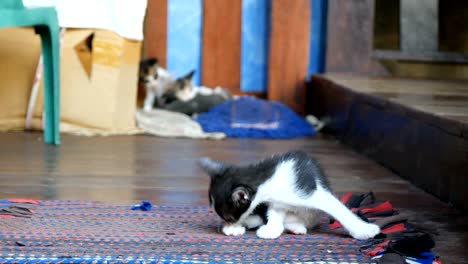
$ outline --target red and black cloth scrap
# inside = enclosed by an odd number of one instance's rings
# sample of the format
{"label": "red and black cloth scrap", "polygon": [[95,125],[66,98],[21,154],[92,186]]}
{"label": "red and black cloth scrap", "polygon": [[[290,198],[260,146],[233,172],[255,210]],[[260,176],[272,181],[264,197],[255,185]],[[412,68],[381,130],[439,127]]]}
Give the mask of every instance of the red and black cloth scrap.
{"label": "red and black cloth scrap", "polygon": [[[364,221],[376,224],[381,228],[381,233],[372,239],[369,239],[361,248],[362,253],[372,257],[380,264],[393,263],[418,263],[429,264],[442,263],[438,256],[434,255],[431,250],[435,245],[433,238],[434,232],[415,225],[409,222],[408,215],[398,212],[389,201],[378,202],[372,192],[368,192],[370,193],[357,195],[352,193],[347,193],[340,201],[349,208]],[[333,219],[330,219],[329,226],[330,229],[337,229],[342,228],[341,223]]]}
{"label": "red and black cloth scrap", "polygon": [[40,203],[34,200],[24,199],[11,199],[9,200],[0,200],[0,219],[21,217],[24,218],[31,218],[34,213],[35,207]]}

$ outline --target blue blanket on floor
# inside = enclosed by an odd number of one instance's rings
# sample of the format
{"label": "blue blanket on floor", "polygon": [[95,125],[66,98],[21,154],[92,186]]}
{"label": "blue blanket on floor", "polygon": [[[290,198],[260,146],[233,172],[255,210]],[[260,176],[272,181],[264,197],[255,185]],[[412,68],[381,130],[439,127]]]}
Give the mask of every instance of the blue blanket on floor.
{"label": "blue blanket on floor", "polygon": [[224,132],[228,137],[243,138],[289,139],[290,138],[312,136],[316,134],[314,128],[303,118],[284,105],[280,103],[263,100],[252,97],[241,97],[241,98],[229,101],[213,108],[208,112],[200,115],[196,120],[202,127],[205,132]]}

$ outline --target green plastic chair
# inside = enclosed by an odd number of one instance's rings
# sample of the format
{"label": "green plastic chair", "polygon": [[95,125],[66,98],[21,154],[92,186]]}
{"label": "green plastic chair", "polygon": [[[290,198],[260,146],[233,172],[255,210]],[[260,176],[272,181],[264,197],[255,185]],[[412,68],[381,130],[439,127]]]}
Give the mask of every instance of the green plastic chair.
{"label": "green plastic chair", "polygon": [[44,67],[44,106],[45,120],[44,139],[46,143],[56,145],[60,144],[59,124],[60,79],[60,66],[59,27],[57,15],[55,8],[35,8],[29,9],[25,8],[21,0],[0,0],[0,28],[13,27],[34,27],[36,34],[39,34],[41,38]]}

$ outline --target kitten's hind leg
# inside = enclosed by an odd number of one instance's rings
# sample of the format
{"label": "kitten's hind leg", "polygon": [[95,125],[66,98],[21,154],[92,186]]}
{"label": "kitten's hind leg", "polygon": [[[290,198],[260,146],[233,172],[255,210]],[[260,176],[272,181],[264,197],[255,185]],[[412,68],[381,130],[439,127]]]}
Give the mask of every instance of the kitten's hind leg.
{"label": "kitten's hind leg", "polygon": [[307,206],[315,208],[321,210],[330,215],[340,222],[344,227],[349,232],[351,236],[357,239],[363,240],[371,238],[380,233],[380,229],[377,225],[364,222],[353,213],[344,205],[332,194],[329,191],[325,190],[319,186],[319,188],[313,193],[311,197],[307,199]]}
{"label": "kitten's hind leg", "polygon": [[299,217],[291,213],[288,213],[285,218],[284,223],[284,225],[285,229],[293,234],[298,235],[305,235],[307,232],[307,226],[305,221]]}

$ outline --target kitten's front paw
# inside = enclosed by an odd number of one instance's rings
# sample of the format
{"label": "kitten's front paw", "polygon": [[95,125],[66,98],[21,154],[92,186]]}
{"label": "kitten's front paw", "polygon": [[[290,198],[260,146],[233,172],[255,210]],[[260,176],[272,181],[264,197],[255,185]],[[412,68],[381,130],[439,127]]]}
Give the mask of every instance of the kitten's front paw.
{"label": "kitten's front paw", "polygon": [[238,225],[225,225],[224,227],[223,225],[222,231],[225,235],[230,236],[239,236],[244,234],[246,230],[244,226]]}
{"label": "kitten's front paw", "polygon": [[268,239],[275,239],[279,237],[280,237],[284,230],[284,228],[272,226],[264,225],[258,229],[256,233],[259,238]]}
{"label": "kitten's front paw", "polygon": [[361,240],[365,240],[373,237],[380,233],[380,227],[374,224],[363,223],[363,224],[356,228],[352,231],[350,231],[350,234],[353,238]]}

